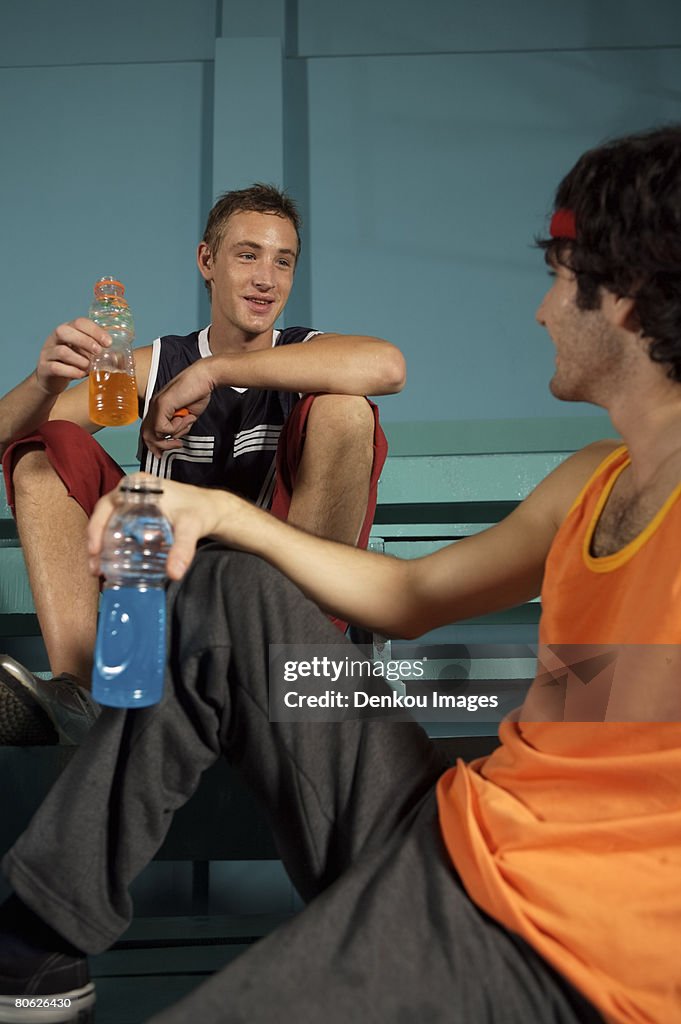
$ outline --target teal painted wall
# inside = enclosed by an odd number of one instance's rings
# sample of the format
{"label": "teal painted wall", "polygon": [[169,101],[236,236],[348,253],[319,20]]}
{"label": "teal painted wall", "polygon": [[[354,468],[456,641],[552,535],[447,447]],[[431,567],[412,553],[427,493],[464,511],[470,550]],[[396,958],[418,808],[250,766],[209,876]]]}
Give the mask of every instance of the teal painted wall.
{"label": "teal painted wall", "polygon": [[378,333],[400,345],[409,360],[409,384],[404,394],[381,401],[386,422],[585,416],[593,411],[584,406],[563,407],[548,395],[552,347],[532,318],[546,281],[540,256],[530,248],[534,233],[542,230],[557,180],[582,150],[607,136],[681,116],[681,5],[676,1],[576,0],[566,8],[535,0],[482,0],[473,6],[456,0],[361,0],[267,0],[248,6],[229,0],[120,0],[114,11],[99,0],[13,0],[0,5],[0,190],[3,317],[0,344],[2,392],[32,370],[41,341],[55,324],[86,311],[93,279],[108,272],[123,277],[136,317],[140,344],[162,332],[191,330],[207,321],[206,297],[194,265],[194,248],[215,195],[258,178],[283,183],[299,199],[305,219],[304,250],[286,320],[336,330]]}

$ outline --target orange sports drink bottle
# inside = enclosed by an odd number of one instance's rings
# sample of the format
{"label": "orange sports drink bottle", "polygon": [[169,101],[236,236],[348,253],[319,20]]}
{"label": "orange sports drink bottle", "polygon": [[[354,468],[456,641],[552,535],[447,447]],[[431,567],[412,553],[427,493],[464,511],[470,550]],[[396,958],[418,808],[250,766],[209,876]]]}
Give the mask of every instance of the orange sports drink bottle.
{"label": "orange sports drink bottle", "polygon": [[111,277],[103,277],[94,284],[95,298],[89,310],[89,318],[105,329],[112,339],[112,344],[92,359],[89,377],[89,416],[92,422],[105,426],[121,426],[134,422],[138,416],[138,400],[134,361],[131,344],[134,338],[134,324],[132,314],[125,298],[125,288],[119,281]]}

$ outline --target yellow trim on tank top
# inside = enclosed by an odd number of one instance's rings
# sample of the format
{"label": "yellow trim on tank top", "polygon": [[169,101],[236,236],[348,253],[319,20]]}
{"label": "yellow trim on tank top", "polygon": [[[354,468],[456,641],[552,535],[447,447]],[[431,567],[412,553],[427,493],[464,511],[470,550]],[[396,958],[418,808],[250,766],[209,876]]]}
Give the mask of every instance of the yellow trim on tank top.
{"label": "yellow trim on tank top", "polygon": [[[592,556],[589,551],[598,520],[617,480],[625,468],[630,464],[631,460],[628,456],[608,481],[599,498],[584,536],[582,548],[582,556],[586,568],[599,573],[614,571],[629,561],[641,548],[657,529],[681,492],[681,483],[674,488],[662,506],[640,534],[618,551],[610,555],[599,557]],[[601,465],[600,469],[605,469],[618,453],[627,449],[623,446],[614,451]]]}
{"label": "yellow trim on tank top", "polygon": [[597,478],[605,471],[614,460],[627,450],[625,445],[620,445],[607,456],[596,468],[578,493],[565,517],[566,521],[569,516],[581,503],[586,492]]}

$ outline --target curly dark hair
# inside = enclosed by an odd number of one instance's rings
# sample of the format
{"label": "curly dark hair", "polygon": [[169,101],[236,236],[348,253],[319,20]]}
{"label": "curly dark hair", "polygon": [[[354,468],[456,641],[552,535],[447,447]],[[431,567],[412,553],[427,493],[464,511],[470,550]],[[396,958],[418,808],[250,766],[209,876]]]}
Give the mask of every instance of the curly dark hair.
{"label": "curly dark hair", "polygon": [[650,357],[657,362],[668,364],[668,377],[681,383],[681,125],[671,125],[609,141],[585,153],[557,187],[554,208],[573,211],[576,225],[576,240],[561,238],[537,239],[537,244],[544,250],[547,261],[563,265],[575,274],[577,283],[577,304],[582,310],[600,308],[601,288],[636,300],[636,313],[642,334],[650,340]]}

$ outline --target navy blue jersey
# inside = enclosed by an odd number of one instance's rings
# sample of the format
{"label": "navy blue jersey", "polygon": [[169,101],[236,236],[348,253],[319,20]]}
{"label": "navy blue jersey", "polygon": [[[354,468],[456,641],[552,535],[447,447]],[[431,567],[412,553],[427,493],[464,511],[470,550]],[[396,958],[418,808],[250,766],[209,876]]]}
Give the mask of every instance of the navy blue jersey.
{"label": "navy blue jersey", "polygon": [[[201,486],[229,489],[267,509],[270,504],[275,484],[275,454],[281,428],[299,397],[299,393],[252,388],[220,387],[215,390],[206,409],[176,447],[157,458],[146,447],[140,434],[138,453],[141,469],[157,476]],[[212,355],[208,340],[208,328],[185,336],[165,336],[154,341],[144,407],[145,415],[153,396],[181,372],[199,359]],[[274,346],[287,345],[306,341],[320,332],[299,326],[273,332]]]}

